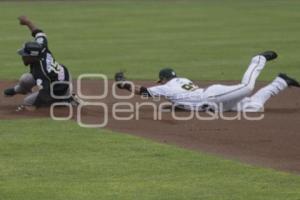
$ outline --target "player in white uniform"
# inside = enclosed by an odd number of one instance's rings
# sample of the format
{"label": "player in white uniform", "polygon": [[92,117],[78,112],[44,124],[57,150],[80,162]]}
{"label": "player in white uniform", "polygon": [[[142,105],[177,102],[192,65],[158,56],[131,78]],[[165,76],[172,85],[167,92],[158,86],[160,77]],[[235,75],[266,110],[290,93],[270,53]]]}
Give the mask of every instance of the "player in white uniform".
{"label": "player in white uniform", "polygon": [[127,82],[122,72],[116,73],[115,79],[118,83],[117,86],[121,89],[126,89],[134,92],[139,95],[156,96],[161,96],[165,97],[177,107],[187,110],[204,111],[210,110],[222,112],[225,111],[233,111],[256,112],[263,111],[264,105],[269,98],[277,94],[289,86],[293,86],[300,87],[299,83],[285,74],[280,73],[270,84],[264,87],[251,96],[254,89],[256,80],[266,63],[266,62],[277,58],[277,54],[272,51],[266,51],[252,58],[249,66],[242,79],[241,83],[236,85],[221,85],[219,84],[210,86],[204,89],[197,86],[189,79],[177,77],[175,72],[169,68],[162,69],[159,74],[159,81],[160,85],[146,88],[142,86],[136,85],[132,89],[132,85]]}

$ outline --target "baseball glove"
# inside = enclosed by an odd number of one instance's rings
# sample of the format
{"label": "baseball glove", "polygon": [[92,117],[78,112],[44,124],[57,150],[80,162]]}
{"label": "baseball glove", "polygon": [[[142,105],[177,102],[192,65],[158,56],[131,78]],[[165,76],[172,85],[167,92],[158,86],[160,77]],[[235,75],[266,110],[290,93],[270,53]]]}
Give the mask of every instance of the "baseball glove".
{"label": "baseball glove", "polygon": [[117,72],[115,75],[115,81],[118,82],[122,81],[126,81],[126,79],[124,75],[124,72]]}
{"label": "baseball glove", "polygon": [[119,82],[116,84],[119,89],[124,89],[124,87],[126,79],[123,72],[118,72],[114,75],[116,76],[114,77],[116,82]]}

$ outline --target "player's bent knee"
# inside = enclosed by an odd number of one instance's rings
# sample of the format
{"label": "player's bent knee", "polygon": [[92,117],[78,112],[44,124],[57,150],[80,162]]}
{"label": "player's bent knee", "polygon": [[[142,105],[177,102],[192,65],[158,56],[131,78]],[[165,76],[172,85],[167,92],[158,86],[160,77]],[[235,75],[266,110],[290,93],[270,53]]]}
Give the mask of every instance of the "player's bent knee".
{"label": "player's bent knee", "polygon": [[246,87],[247,88],[249,92],[251,92],[255,89],[255,85],[253,84],[247,84]]}
{"label": "player's bent knee", "polygon": [[27,73],[26,73],[22,75],[19,80],[19,84],[23,86],[32,85],[34,84],[34,79],[32,75],[33,74]]}
{"label": "player's bent knee", "polygon": [[250,93],[248,94],[252,93],[255,88],[255,85],[250,83],[244,84],[246,83],[241,83],[243,90],[245,93]]}

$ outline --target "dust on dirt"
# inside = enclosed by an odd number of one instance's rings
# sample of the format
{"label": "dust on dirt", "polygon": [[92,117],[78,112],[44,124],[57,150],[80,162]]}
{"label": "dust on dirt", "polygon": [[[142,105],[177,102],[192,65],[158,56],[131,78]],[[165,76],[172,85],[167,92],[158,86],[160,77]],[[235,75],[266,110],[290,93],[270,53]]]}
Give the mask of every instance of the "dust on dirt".
{"label": "dust on dirt", "polygon": [[[140,106],[138,120],[134,119],[127,121],[121,121],[113,118],[112,107],[121,100],[119,100],[114,98],[111,92],[112,82],[109,82],[109,92],[106,98],[96,101],[108,104],[108,123],[107,128],[112,130],[131,134],[164,143],[177,145],[181,147],[203,152],[214,154],[231,159],[238,160],[256,165],[287,171],[299,173],[300,169],[300,89],[290,88],[270,100],[266,106],[263,120],[253,121],[249,121],[243,118],[239,120],[230,120],[218,119],[211,121],[195,119],[180,121],[174,120],[171,112],[165,112],[161,114],[162,120],[155,120],[153,113],[154,109],[150,106]],[[16,107],[22,102],[23,96],[19,95],[13,98],[0,97],[0,119],[12,119],[34,117],[49,117],[49,109],[44,108],[33,112],[24,111],[19,113],[15,111]],[[104,117],[104,109],[91,106],[82,109],[82,122],[89,123],[101,122]],[[82,85],[82,90],[85,95],[93,95],[103,93],[103,88],[98,81],[86,80]],[[147,101],[139,97],[135,97],[128,100],[122,100],[124,102],[136,103],[140,104]],[[54,113],[59,116],[65,115],[67,108],[57,108]],[[2,90],[15,82],[10,82],[0,81],[0,88]],[[176,112],[179,117],[187,116],[189,112]],[[200,82],[200,86],[204,87],[214,82]],[[150,85],[150,82],[140,81],[138,82],[144,85]],[[226,113],[227,116],[233,117],[235,113]],[[127,93],[122,91],[117,91],[121,96]],[[130,115],[127,113],[123,113],[119,115],[123,117]],[[264,83],[259,83],[258,88],[264,85]],[[72,118],[76,120],[76,111]],[[227,85],[233,82],[226,82]]]}

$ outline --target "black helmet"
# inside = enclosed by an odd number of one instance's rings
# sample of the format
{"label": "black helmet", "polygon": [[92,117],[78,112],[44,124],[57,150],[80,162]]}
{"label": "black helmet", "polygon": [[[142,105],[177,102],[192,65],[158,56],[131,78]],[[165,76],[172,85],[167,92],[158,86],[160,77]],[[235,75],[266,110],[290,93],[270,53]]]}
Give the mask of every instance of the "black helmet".
{"label": "black helmet", "polygon": [[159,73],[159,82],[158,80],[159,84],[163,79],[169,80],[177,76],[174,70],[170,68],[163,68],[165,69],[161,69]]}
{"label": "black helmet", "polygon": [[45,48],[41,47],[43,46],[36,42],[26,42],[24,45],[24,47],[18,50],[17,53],[22,56],[26,56],[39,57],[45,50]]}

